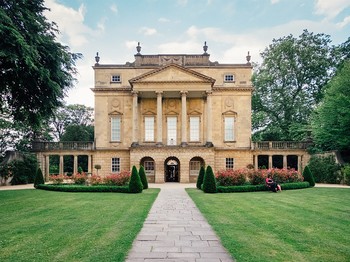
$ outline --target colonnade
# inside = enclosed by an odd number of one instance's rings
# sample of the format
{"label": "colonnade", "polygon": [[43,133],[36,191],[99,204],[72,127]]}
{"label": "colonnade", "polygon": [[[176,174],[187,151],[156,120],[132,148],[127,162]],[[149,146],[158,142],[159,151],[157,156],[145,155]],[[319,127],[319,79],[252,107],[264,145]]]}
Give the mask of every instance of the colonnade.
{"label": "colonnade", "polygon": [[[157,133],[156,144],[159,146],[163,145],[163,103],[164,91],[156,91],[157,103],[157,113],[156,117],[157,129]],[[188,91],[180,91],[181,99],[181,145],[186,146],[188,141],[187,140],[187,99]],[[206,115],[204,120],[206,121],[206,145],[212,145],[212,129],[211,131],[212,123],[212,91],[206,91]],[[133,145],[138,145],[139,141],[138,108],[138,92],[134,90],[132,94],[133,96],[133,121],[132,119],[133,126],[132,133]]]}
{"label": "colonnade", "polygon": [[273,156],[282,156],[283,158],[283,168],[287,168],[291,166],[289,165],[288,164],[287,157],[290,156],[297,156],[297,168],[298,170],[302,170],[302,155],[281,154],[280,153],[276,154],[254,154],[254,165],[255,169],[257,169],[259,168],[258,161],[259,163],[258,158],[260,156],[267,156],[268,158],[268,166],[265,168],[273,168]]}

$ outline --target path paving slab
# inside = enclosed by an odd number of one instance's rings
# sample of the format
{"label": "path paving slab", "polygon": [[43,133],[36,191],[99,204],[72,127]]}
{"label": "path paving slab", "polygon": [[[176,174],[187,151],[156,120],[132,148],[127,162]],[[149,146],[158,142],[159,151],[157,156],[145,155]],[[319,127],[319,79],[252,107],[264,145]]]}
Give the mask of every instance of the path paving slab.
{"label": "path paving slab", "polygon": [[161,190],[148,215],[143,227],[134,241],[126,260],[128,262],[220,262],[231,262],[235,261],[222,245],[216,234],[186,192],[183,187],[169,186],[171,187],[162,186]]}

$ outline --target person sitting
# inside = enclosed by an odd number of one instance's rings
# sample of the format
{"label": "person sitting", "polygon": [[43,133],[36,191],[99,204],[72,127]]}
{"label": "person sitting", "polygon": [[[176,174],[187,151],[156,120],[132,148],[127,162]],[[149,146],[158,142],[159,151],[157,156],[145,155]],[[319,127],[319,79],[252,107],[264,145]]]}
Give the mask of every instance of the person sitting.
{"label": "person sitting", "polygon": [[273,192],[282,191],[281,188],[281,186],[274,181],[270,176],[269,174],[265,181],[267,187]]}

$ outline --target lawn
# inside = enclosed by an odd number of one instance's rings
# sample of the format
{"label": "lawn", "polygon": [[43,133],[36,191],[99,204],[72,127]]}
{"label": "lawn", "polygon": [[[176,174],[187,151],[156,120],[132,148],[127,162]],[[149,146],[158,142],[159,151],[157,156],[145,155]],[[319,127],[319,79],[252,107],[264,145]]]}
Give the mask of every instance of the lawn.
{"label": "lawn", "polygon": [[350,261],[350,189],[308,188],[310,189],[284,191],[280,193],[262,192],[251,193],[205,194],[201,190],[187,189],[187,191],[198,207],[220,237],[223,244],[238,262],[247,261],[327,261]]}
{"label": "lawn", "polygon": [[123,261],[129,250],[135,237],[142,227],[144,221],[160,189],[148,189],[139,194],[105,193],[67,193],[37,190],[0,191],[0,218],[1,222],[0,231],[0,261]]}

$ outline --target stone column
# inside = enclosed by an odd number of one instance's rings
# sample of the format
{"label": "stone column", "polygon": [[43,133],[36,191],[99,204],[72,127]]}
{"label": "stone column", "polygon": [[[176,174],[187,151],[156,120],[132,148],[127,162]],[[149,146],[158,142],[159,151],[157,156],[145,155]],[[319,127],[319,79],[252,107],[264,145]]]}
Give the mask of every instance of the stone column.
{"label": "stone column", "polygon": [[272,164],[273,164],[272,159],[272,155],[268,155],[268,168],[272,168],[273,167]]}
{"label": "stone column", "polygon": [[182,111],[182,118],[181,116],[182,121],[181,132],[182,130],[181,142],[181,146],[186,146],[187,144],[187,102],[186,97],[188,92],[186,91],[180,91],[181,95]]}
{"label": "stone column", "polygon": [[91,164],[92,166],[92,162],[91,159],[92,161],[92,156],[90,155],[88,155],[88,173],[92,174],[91,173],[92,171],[92,167]]}
{"label": "stone column", "polygon": [[132,138],[132,146],[137,146],[139,141],[138,140],[138,93],[137,91],[133,91],[132,93],[133,97],[133,115]]}
{"label": "stone column", "polygon": [[51,156],[47,155],[45,157],[45,171],[44,175],[45,181],[48,181],[49,180],[50,170],[50,157]]}
{"label": "stone column", "polygon": [[160,146],[162,145],[162,96],[163,92],[162,91],[158,91],[156,92],[157,96],[157,145]]}
{"label": "stone column", "polygon": [[298,171],[301,172],[302,172],[302,162],[301,164],[302,160],[301,155],[298,155]]}
{"label": "stone column", "polygon": [[211,147],[213,146],[212,139],[212,91],[208,91],[206,92],[207,94],[207,129],[206,127],[207,139],[206,146]]}
{"label": "stone column", "polygon": [[64,174],[64,162],[63,155],[60,155],[59,158],[59,174]]}
{"label": "stone column", "polygon": [[254,155],[254,167],[256,171],[258,168],[258,155]]}
{"label": "stone column", "polygon": [[75,175],[77,173],[78,169],[78,156],[76,155],[74,155],[73,168],[73,175]]}
{"label": "stone column", "polygon": [[287,168],[288,167],[287,164],[287,155],[283,155],[283,168]]}

